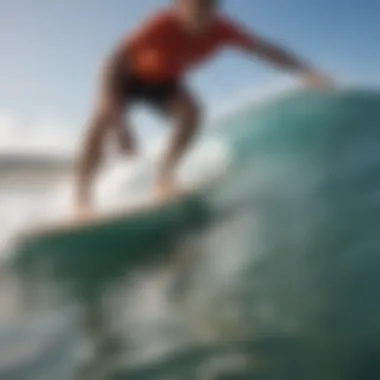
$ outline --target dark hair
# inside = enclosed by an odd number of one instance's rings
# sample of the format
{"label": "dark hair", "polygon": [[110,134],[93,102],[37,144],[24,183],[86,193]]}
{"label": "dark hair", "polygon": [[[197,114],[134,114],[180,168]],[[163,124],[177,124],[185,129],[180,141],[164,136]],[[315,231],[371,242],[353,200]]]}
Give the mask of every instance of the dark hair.
{"label": "dark hair", "polygon": [[[209,2],[212,7],[218,7],[220,4],[220,0],[203,0]],[[180,0],[173,0],[171,1],[175,3],[179,1]]]}

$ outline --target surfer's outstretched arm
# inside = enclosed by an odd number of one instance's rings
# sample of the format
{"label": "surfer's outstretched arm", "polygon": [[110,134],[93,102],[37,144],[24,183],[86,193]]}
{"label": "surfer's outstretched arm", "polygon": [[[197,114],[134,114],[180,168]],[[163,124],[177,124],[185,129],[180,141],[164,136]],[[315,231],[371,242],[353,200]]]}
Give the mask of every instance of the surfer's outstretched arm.
{"label": "surfer's outstretched arm", "polygon": [[226,20],[224,24],[224,28],[223,32],[225,41],[234,46],[241,48],[245,51],[254,56],[259,57],[270,63],[278,68],[301,76],[309,86],[314,87],[321,87],[321,88],[330,86],[331,80],[326,76],[313,68],[308,64],[287,49],[279,45],[275,44],[260,36],[252,33],[246,30],[238,24],[234,23],[230,20]]}
{"label": "surfer's outstretched arm", "polygon": [[281,69],[300,75],[305,82],[311,87],[320,88],[328,87],[331,83],[330,79],[328,77],[314,69],[293,54],[288,50],[269,42],[266,40],[260,38],[257,39],[254,47],[249,51],[253,54],[261,57]]}

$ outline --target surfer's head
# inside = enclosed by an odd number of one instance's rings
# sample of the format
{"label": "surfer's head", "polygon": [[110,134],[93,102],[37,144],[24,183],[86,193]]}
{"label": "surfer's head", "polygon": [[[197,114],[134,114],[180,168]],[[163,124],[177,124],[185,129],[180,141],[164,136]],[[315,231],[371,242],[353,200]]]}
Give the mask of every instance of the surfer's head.
{"label": "surfer's head", "polygon": [[211,25],[217,11],[218,11],[220,0],[174,0],[175,7],[176,7],[181,18],[184,22],[185,26],[190,30],[196,33],[200,33],[207,29]]}

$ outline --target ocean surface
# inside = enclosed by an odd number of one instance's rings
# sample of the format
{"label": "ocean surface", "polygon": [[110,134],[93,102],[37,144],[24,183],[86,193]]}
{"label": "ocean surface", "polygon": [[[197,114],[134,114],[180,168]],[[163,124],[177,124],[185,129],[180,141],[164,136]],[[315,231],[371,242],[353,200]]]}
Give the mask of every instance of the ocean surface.
{"label": "ocean surface", "polygon": [[[284,93],[264,101],[248,103],[220,119],[201,136],[180,174],[182,181],[192,184],[215,175],[220,180],[207,200],[213,217],[206,224],[189,228],[176,239],[157,246],[133,259],[112,264],[112,249],[103,255],[101,265],[86,251],[86,263],[79,256],[76,270],[59,274],[51,266],[50,252],[32,261],[31,270],[17,270],[12,236],[22,228],[64,216],[68,209],[70,187],[66,180],[52,186],[16,182],[0,186],[0,244],[1,248],[0,291],[0,380],[166,379],[369,380],[380,379],[380,213],[380,92],[354,89],[346,92],[314,93],[306,92]],[[102,207],[114,207],[148,188],[154,171],[149,161],[136,166],[111,170],[98,193]],[[126,255],[134,256],[126,241]]]}

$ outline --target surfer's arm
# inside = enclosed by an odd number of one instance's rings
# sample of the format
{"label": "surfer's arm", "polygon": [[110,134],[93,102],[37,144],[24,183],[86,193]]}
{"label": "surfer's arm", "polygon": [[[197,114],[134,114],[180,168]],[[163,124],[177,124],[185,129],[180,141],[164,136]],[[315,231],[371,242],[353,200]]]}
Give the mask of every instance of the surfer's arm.
{"label": "surfer's arm", "polygon": [[257,55],[280,69],[297,75],[305,82],[308,87],[315,88],[325,88],[330,87],[332,83],[331,79],[312,67],[289,51],[277,45],[273,44],[262,38],[256,38],[256,43],[254,47],[247,50],[254,55]]}
{"label": "surfer's arm", "polygon": [[[161,33],[162,31],[170,21],[170,15],[166,12],[158,12],[149,17],[138,27],[122,38],[108,57],[105,62],[104,69],[104,76],[107,86],[111,89],[110,94],[115,94],[112,88],[119,87],[119,83],[123,81],[123,77],[126,70],[131,70],[128,66],[134,51],[139,45],[151,40]],[[114,123],[118,148],[124,153],[131,155],[136,154],[137,149],[135,139],[130,128],[121,118]],[[128,105],[123,102],[125,104],[118,104],[125,109]],[[118,98],[115,103],[120,103]]]}
{"label": "surfer's arm", "polygon": [[255,57],[259,57],[270,63],[276,67],[286,71],[300,75],[310,84],[317,87],[326,85],[328,81],[326,77],[313,68],[307,63],[288,50],[281,46],[273,43],[263,37],[248,31],[239,25],[229,21],[225,21],[223,29],[224,37],[227,42],[232,45],[240,48],[249,54]]}
{"label": "surfer's arm", "polygon": [[303,62],[285,49],[274,44],[262,37],[247,30],[240,25],[230,20],[224,20],[222,30],[224,41],[230,45],[240,48],[251,55],[258,56],[266,60],[279,67],[295,71],[310,71],[309,67]]}
{"label": "surfer's arm", "polygon": [[261,38],[255,37],[255,44],[248,49],[248,53],[261,58],[271,63],[277,67],[288,71],[300,73],[300,72],[305,73],[313,71],[308,65],[289,51],[281,47]]}

